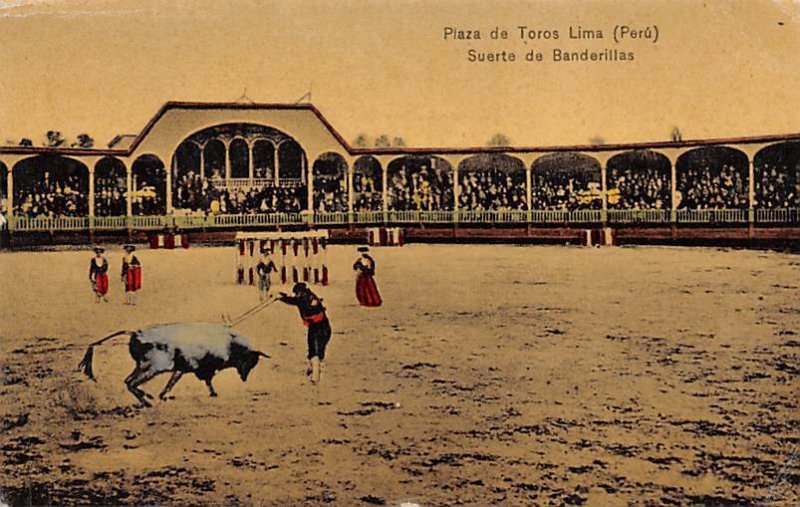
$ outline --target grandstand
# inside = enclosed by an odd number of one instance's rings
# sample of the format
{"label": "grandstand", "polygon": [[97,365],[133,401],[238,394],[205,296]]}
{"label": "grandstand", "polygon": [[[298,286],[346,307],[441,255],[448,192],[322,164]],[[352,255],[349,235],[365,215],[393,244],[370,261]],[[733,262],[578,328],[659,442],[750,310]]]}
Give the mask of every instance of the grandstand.
{"label": "grandstand", "polygon": [[165,104],[133,141],[105,149],[53,148],[25,146],[0,146],[0,210],[7,220],[11,245],[47,241],[85,241],[122,236],[135,240],[150,231],[178,228],[204,240],[231,241],[234,231],[327,228],[333,241],[365,236],[364,229],[376,226],[403,227],[406,240],[492,239],[552,242],[579,241],[587,229],[614,228],[619,242],[677,243],[684,242],[797,242],[800,236],[798,185],[800,166],[800,134],[725,139],[551,147],[433,148],[353,149],[311,104],[169,103]]}

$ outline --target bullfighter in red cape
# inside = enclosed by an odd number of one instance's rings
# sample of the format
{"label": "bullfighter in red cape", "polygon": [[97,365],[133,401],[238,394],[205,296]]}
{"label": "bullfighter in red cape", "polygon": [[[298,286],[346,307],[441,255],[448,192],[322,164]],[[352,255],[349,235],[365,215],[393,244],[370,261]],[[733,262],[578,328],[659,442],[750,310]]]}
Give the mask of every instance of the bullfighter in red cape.
{"label": "bullfighter in red cape", "polygon": [[331,336],[331,328],[322,299],[312,292],[305,283],[300,282],[295,284],[293,288],[293,297],[281,292],[278,299],[284,303],[298,307],[303,324],[308,328],[307,335],[308,350],[307,355],[309,363],[306,374],[310,377],[311,382],[316,384],[320,379],[321,362],[324,361],[326,348]]}
{"label": "bullfighter in red cape", "polygon": [[108,260],[103,256],[104,248],[94,247],[95,257],[90,261],[89,278],[96,297],[95,302],[99,303],[101,299],[108,303],[107,295],[109,286],[108,273]]}
{"label": "bullfighter in red cape", "polygon": [[122,261],[121,281],[125,284],[126,300],[124,304],[129,305],[136,305],[136,293],[141,288],[142,282],[142,271],[141,264],[137,257],[132,253],[136,250],[134,245],[126,245],[122,248],[127,252]]}
{"label": "bullfighter in red cape", "polygon": [[381,306],[382,301],[374,279],[376,265],[374,259],[370,256],[368,247],[361,247],[357,249],[361,253],[361,257],[353,265],[354,270],[359,271],[356,282],[356,295],[360,305],[366,307],[376,307]]}

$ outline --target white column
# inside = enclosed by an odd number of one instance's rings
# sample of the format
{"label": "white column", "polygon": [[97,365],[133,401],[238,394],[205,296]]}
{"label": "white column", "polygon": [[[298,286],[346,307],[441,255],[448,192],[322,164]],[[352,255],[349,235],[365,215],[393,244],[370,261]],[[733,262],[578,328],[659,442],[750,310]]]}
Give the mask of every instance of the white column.
{"label": "white column", "polygon": [[528,218],[530,222],[532,207],[532,168],[530,164],[526,164],[526,198],[527,202]]}
{"label": "white column", "polygon": [[173,190],[172,184],[173,178],[173,173],[177,171],[177,162],[176,157],[173,156],[171,159],[171,167],[169,171],[167,171],[166,192],[166,210],[167,214],[172,214],[173,212],[172,194]]}
{"label": "white column", "polygon": [[224,152],[225,160],[224,158],[225,166],[225,178],[226,180],[230,179],[231,175],[230,156],[229,151],[230,147],[230,143],[228,141],[227,143],[223,141],[223,144],[225,148]]}
{"label": "white column", "polygon": [[388,166],[390,162],[388,159],[384,162],[381,162],[382,180],[382,209],[385,213],[389,211],[388,202]]}
{"label": "white column", "polygon": [[677,183],[677,157],[673,158],[669,156],[671,167],[671,194],[670,201],[671,199],[670,208],[670,221],[674,223],[677,221],[677,209],[678,204],[677,202],[678,198]]}
{"label": "white column", "polygon": [[200,172],[201,180],[205,180],[205,172],[204,153],[204,149],[202,146],[200,149],[200,154],[199,158],[200,164]]}
{"label": "white column", "polygon": [[254,160],[253,147],[249,139],[247,142],[248,147],[249,177],[250,180],[253,180],[254,176]]}
{"label": "white column", "polygon": [[132,216],[132,193],[133,189],[132,174],[132,166],[126,169],[126,214],[128,217]]}
{"label": "white column", "polygon": [[95,208],[96,204],[95,199],[95,167],[90,165],[88,168],[89,185],[88,206],[88,213],[90,218],[95,217]]}
{"label": "white column", "polygon": [[8,168],[7,181],[7,189],[8,193],[7,200],[8,206],[7,215],[12,218],[14,214],[14,193],[13,170],[13,166]]}
{"label": "white column", "polygon": [[607,220],[607,212],[608,208],[607,197],[607,160],[601,161],[601,198],[602,220],[605,221]]}
{"label": "white column", "polygon": [[274,146],[274,176],[275,186],[279,186],[279,149],[280,143],[276,143]]}
{"label": "white column", "polygon": [[755,196],[754,165],[754,161],[752,157],[748,156],[748,206],[751,210],[755,208]]}

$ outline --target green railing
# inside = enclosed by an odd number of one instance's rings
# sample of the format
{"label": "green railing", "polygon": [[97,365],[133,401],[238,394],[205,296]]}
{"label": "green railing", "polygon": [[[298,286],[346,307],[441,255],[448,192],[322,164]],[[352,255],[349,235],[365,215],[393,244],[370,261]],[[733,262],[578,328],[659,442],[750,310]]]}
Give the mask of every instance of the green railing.
{"label": "green railing", "polygon": [[386,219],[385,212],[381,211],[360,211],[353,214],[353,222],[357,224],[370,224],[383,223]]}
{"label": "green railing", "polygon": [[743,224],[747,223],[800,225],[800,208],[786,209],[768,209],[678,210],[673,213],[667,210],[585,210],[563,211],[555,210],[455,211],[365,211],[353,213],[292,213],[233,215],[195,215],[108,217],[69,217],[49,218],[7,217],[8,226],[13,231],[30,232],[102,230],[159,230],[169,227],[176,227],[187,230],[206,228],[240,228],[314,224],[318,225],[377,224],[493,224],[601,224],[604,214],[609,224],[671,224],[671,214],[677,223],[690,224]]}
{"label": "green railing", "polygon": [[610,223],[669,223],[670,219],[670,211],[661,209],[631,210],[623,210],[609,209],[607,212],[607,218]]}
{"label": "green railing", "polygon": [[531,210],[531,221],[534,223],[593,223],[602,221],[602,210],[575,210],[571,211],[565,210]]}
{"label": "green railing", "polygon": [[758,223],[783,224],[796,224],[800,220],[798,220],[800,213],[798,208],[793,208],[789,209],[755,209],[755,221]]}
{"label": "green railing", "polygon": [[726,223],[730,224],[737,223],[745,223],[749,222],[749,210],[745,209],[719,209],[697,210],[682,210],[678,209],[676,214],[678,223]]}

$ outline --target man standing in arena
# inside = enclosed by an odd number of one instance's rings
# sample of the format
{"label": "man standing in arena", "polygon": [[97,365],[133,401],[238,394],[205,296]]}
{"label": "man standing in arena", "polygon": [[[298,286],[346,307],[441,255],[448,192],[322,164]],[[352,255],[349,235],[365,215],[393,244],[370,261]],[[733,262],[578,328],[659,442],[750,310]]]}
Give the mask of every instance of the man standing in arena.
{"label": "man standing in arena", "polygon": [[309,363],[306,373],[310,378],[311,382],[315,384],[320,381],[320,373],[321,363],[325,357],[325,350],[331,336],[331,329],[322,300],[310,290],[306,284],[301,282],[294,285],[293,290],[293,297],[281,292],[278,299],[284,303],[298,307],[304,325],[308,328],[307,335],[308,351],[307,356]]}
{"label": "man standing in arena", "polygon": [[256,267],[258,278],[258,286],[260,298],[261,301],[268,299],[271,286],[271,272],[277,272],[277,268],[270,255],[271,251],[268,247],[263,250],[263,255]]}
{"label": "man standing in arena", "polygon": [[359,272],[356,282],[356,294],[359,304],[364,307],[376,307],[381,306],[382,301],[375,282],[374,278],[376,267],[374,259],[370,256],[368,247],[359,247],[358,251],[362,256],[353,264],[353,269]]}
{"label": "man standing in arena", "polygon": [[125,284],[126,300],[124,304],[129,305],[136,305],[136,293],[141,288],[142,278],[142,273],[141,264],[137,257],[132,253],[136,250],[134,245],[124,245],[123,248],[126,253],[122,260],[121,280]]}
{"label": "man standing in arena", "polygon": [[99,303],[101,299],[108,303],[107,295],[109,284],[107,272],[108,270],[108,260],[102,255],[105,249],[98,247],[94,248],[95,256],[90,262],[89,279],[96,297],[95,303]]}

